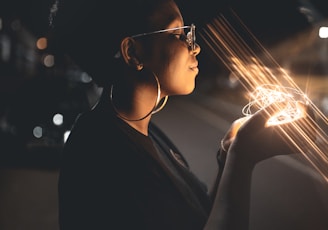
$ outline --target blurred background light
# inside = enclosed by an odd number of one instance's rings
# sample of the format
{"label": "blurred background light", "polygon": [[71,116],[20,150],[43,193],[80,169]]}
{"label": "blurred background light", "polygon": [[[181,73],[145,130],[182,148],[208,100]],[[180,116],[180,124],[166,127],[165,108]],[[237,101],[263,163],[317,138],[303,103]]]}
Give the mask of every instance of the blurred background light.
{"label": "blurred background light", "polygon": [[57,126],[59,126],[63,124],[63,115],[58,113],[54,115],[53,118],[53,123]]}
{"label": "blurred background light", "polygon": [[36,47],[41,50],[43,50],[47,48],[47,39],[44,37],[42,37],[38,39],[36,43]]}
{"label": "blurred background light", "polygon": [[45,55],[43,58],[43,62],[44,66],[49,67],[53,67],[55,63],[54,56],[49,54]]}
{"label": "blurred background light", "polygon": [[322,38],[328,38],[328,27],[323,27],[325,26],[319,28],[319,37]]}
{"label": "blurred background light", "polygon": [[67,130],[64,134],[64,142],[65,144],[70,134],[70,130]]}
{"label": "blurred background light", "polygon": [[33,129],[33,133],[34,137],[39,138],[41,138],[43,135],[43,131],[42,127],[38,126],[37,126]]}

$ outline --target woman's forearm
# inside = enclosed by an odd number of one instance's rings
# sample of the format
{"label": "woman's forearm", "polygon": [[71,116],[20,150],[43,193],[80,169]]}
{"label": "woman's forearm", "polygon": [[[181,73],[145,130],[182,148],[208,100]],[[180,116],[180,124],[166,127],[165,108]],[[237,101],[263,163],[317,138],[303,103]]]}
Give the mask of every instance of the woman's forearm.
{"label": "woman's forearm", "polygon": [[229,154],[225,166],[217,191],[209,218],[204,230],[247,230],[249,225],[250,194],[251,188],[251,180],[254,163],[253,163],[247,159],[237,159],[238,154],[229,152]]}

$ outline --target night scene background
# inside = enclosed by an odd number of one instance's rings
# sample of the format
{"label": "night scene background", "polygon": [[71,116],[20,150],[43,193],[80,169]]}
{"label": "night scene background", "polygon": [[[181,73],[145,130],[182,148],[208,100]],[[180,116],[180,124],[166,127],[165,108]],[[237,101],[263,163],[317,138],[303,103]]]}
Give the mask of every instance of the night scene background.
{"label": "night scene background", "polygon": [[[70,60],[54,56],[47,40],[49,33],[49,12],[54,0],[1,0],[0,5],[0,230],[58,230],[57,215],[57,180],[62,148],[76,116],[96,103],[101,91],[93,82],[91,78]],[[274,0],[269,1],[253,0],[190,1],[176,0],[181,8],[186,24],[195,23],[197,27],[197,35],[202,33],[202,29],[218,17],[223,16],[232,21],[236,15],[280,67],[291,73],[293,79],[300,88],[308,93],[310,98],[326,117],[328,112],[328,35],[320,32],[328,28],[328,10],[325,0]],[[210,187],[217,171],[215,156],[221,139],[232,121],[241,116],[241,110],[247,101],[245,97],[245,90],[233,77],[232,73],[206,44],[200,35],[196,39],[203,49],[198,57],[200,71],[195,92],[187,96],[170,98],[165,108],[158,114],[154,115],[153,119],[175,142],[190,163],[191,169]],[[251,229],[322,229],[308,226],[328,226],[328,186],[306,163],[296,157],[282,158],[277,157],[258,166],[254,173],[254,183],[252,195]],[[274,72],[277,65],[268,66]],[[291,222],[300,224],[291,228]],[[324,130],[327,130],[327,124],[322,124]],[[108,7],[116,2],[108,2]],[[240,24],[236,24],[237,31]]]}

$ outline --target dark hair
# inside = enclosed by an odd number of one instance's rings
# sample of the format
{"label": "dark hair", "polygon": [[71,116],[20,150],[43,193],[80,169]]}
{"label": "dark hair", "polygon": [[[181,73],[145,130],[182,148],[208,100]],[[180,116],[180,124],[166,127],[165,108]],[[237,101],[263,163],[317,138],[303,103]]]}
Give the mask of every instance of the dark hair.
{"label": "dark hair", "polygon": [[122,0],[112,3],[102,0],[56,0],[51,10],[49,19],[51,26],[51,30],[50,45],[56,53],[67,54],[74,60],[79,67],[88,73],[99,86],[107,86],[113,81],[112,77],[108,75],[108,68],[112,72],[121,65],[121,60],[114,57],[119,49],[121,40],[126,36],[131,36],[131,35],[147,31],[150,22],[149,19],[152,15],[153,11],[163,3],[169,2],[171,0]]}

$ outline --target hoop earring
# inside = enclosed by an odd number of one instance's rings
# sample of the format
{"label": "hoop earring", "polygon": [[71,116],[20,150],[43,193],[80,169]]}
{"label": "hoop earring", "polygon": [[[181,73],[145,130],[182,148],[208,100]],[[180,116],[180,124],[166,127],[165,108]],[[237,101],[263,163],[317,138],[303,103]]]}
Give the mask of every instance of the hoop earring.
{"label": "hoop earring", "polygon": [[144,116],[140,118],[136,119],[132,119],[122,116],[117,109],[114,104],[113,99],[113,84],[111,85],[109,94],[111,103],[113,108],[117,115],[119,117],[124,120],[129,121],[140,121],[146,118],[152,114],[154,114],[158,112],[163,109],[167,102],[168,98],[167,94],[162,101],[163,101],[161,105],[159,106],[158,106],[161,100],[160,96],[161,94],[160,84],[157,76],[152,72],[153,75],[156,81],[157,89],[157,97],[154,105],[150,112],[148,113]]}

